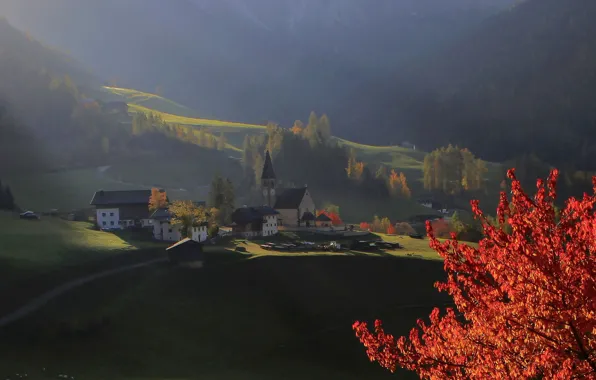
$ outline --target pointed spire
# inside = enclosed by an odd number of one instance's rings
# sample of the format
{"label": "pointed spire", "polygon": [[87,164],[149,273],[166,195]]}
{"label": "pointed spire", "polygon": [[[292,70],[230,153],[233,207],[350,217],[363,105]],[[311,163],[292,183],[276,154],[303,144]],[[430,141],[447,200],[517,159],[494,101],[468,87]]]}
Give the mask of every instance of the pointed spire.
{"label": "pointed spire", "polygon": [[274,171],[272,162],[270,154],[268,150],[266,152],[265,160],[262,173],[261,179],[276,179],[276,176]]}

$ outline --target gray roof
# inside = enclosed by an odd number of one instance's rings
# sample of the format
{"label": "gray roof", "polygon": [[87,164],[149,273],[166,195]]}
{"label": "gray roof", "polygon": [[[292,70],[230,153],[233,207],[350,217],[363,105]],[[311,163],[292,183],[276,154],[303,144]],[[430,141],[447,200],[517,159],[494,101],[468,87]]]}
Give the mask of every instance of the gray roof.
{"label": "gray roof", "polygon": [[312,221],[316,220],[316,219],[313,213],[308,211],[307,211],[303,213],[301,220],[304,221]]}
{"label": "gray roof", "polygon": [[302,201],[306,193],[307,187],[301,188],[296,188],[281,190],[281,194],[279,194],[276,200],[274,207],[276,209],[297,209]]}
{"label": "gray roof", "polygon": [[327,222],[331,221],[331,218],[328,218],[330,217],[323,213],[318,216],[317,216],[316,220],[319,221],[323,222]]}
{"label": "gray roof", "polygon": [[261,179],[276,179],[276,176],[274,171],[272,162],[271,157],[269,151],[266,151],[265,160],[262,172]]}
{"label": "gray roof", "polygon": [[172,215],[167,208],[161,208],[156,210],[151,214],[150,219],[153,219],[163,221],[168,221],[171,219]]}
{"label": "gray roof", "polygon": [[92,205],[98,206],[109,205],[138,204],[146,204],[148,205],[151,194],[151,190],[136,190],[114,191],[109,191],[99,190],[94,195],[90,203]]}
{"label": "gray roof", "polygon": [[244,207],[236,209],[232,214],[232,221],[238,225],[244,225],[262,220],[263,217],[269,215],[276,215],[280,213],[273,208],[266,206],[259,206],[257,207]]}
{"label": "gray roof", "polygon": [[185,244],[198,245],[202,245],[202,244],[189,238],[185,238],[174,244],[165,249],[167,250],[166,251],[180,246]]}

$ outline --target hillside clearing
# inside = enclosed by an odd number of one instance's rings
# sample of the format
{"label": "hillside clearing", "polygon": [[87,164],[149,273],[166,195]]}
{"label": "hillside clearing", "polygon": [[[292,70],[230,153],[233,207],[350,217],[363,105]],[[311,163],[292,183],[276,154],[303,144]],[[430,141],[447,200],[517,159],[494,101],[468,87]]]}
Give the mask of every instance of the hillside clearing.
{"label": "hillside clearing", "polygon": [[192,109],[156,94],[149,93],[127,88],[113,87],[105,86],[101,88],[101,94],[97,94],[101,97],[106,96],[106,100],[116,101],[117,100],[124,101],[130,105],[131,104],[137,105],[157,110],[161,112],[188,117],[199,117],[198,113]]}
{"label": "hillside clearing", "polygon": [[162,112],[157,110],[134,104],[129,104],[130,112],[135,113],[137,112],[152,113],[159,115],[162,119],[168,123],[204,127],[211,127],[225,132],[228,131],[234,131],[238,129],[258,131],[263,131],[267,128],[262,125],[250,124],[217,120],[188,117]]}

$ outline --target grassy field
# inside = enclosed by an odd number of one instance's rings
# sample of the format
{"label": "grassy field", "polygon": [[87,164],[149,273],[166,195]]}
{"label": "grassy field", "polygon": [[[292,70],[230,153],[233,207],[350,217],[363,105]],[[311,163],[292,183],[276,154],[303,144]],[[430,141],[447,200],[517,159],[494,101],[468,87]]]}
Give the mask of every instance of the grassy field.
{"label": "grassy field", "polygon": [[[427,317],[432,305],[441,305],[449,300],[433,288],[433,282],[444,277],[441,262],[388,257],[351,256],[335,257],[323,256],[277,257],[269,255],[198,269],[158,266],[86,285],[52,302],[43,310],[0,332],[0,367],[5,375],[27,372],[33,380],[43,367],[49,373],[62,373],[80,379],[305,379],[382,379],[395,377],[367,360],[363,348],[354,337],[351,327],[354,320],[372,320],[379,316],[394,334],[406,334],[419,317]],[[400,371],[397,378],[417,378],[411,374]],[[99,328],[97,321],[106,321]]]}
{"label": "grassy field", "polygon": [[189,117],[198,117],[198,113],[194,110],[159,95],[126,88],[112,87],[105,86],[101,88],[101,93],[96,95],[103,99],[115,101],[123,101],[127,103],[161,111],[161,112]]}
{"label": "grassy field", "polygon": [[[90,222],[70,222],[54,217],[43,217],[38,221],[20,220],[16,214],[0,212],[0,288],[0,311],[5,311],[10,305],[24,302],[28,297],[37,295],[48,286],[66,281],[68,277],[76,276],[81,268],[84,273],[87,269],[86,265],[90,264],[94,267],[99,261],[120,260],[119,256],[146,250],[161,249],[163,245],[150,242],[133,241],[125,235],[118,235],[93,230]],[[59,273],[54,278],[53,273]]]}

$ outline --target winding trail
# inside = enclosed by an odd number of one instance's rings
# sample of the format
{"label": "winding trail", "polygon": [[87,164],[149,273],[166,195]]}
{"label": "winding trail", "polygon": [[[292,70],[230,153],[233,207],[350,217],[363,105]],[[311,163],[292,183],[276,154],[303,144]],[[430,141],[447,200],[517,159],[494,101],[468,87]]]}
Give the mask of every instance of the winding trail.
{"label": "winding trail", "polygon": [[167,261],[167,258],[160,258],[135,264],[104,271],[86,276],[70,281],[51,290],[32,300],[22,307],[11,313],[5,316],[0,318],[0,328],[25,317],[42,307],[51,300],[59,296],[68,291],[98,279],[124,272],[158,263]]}

